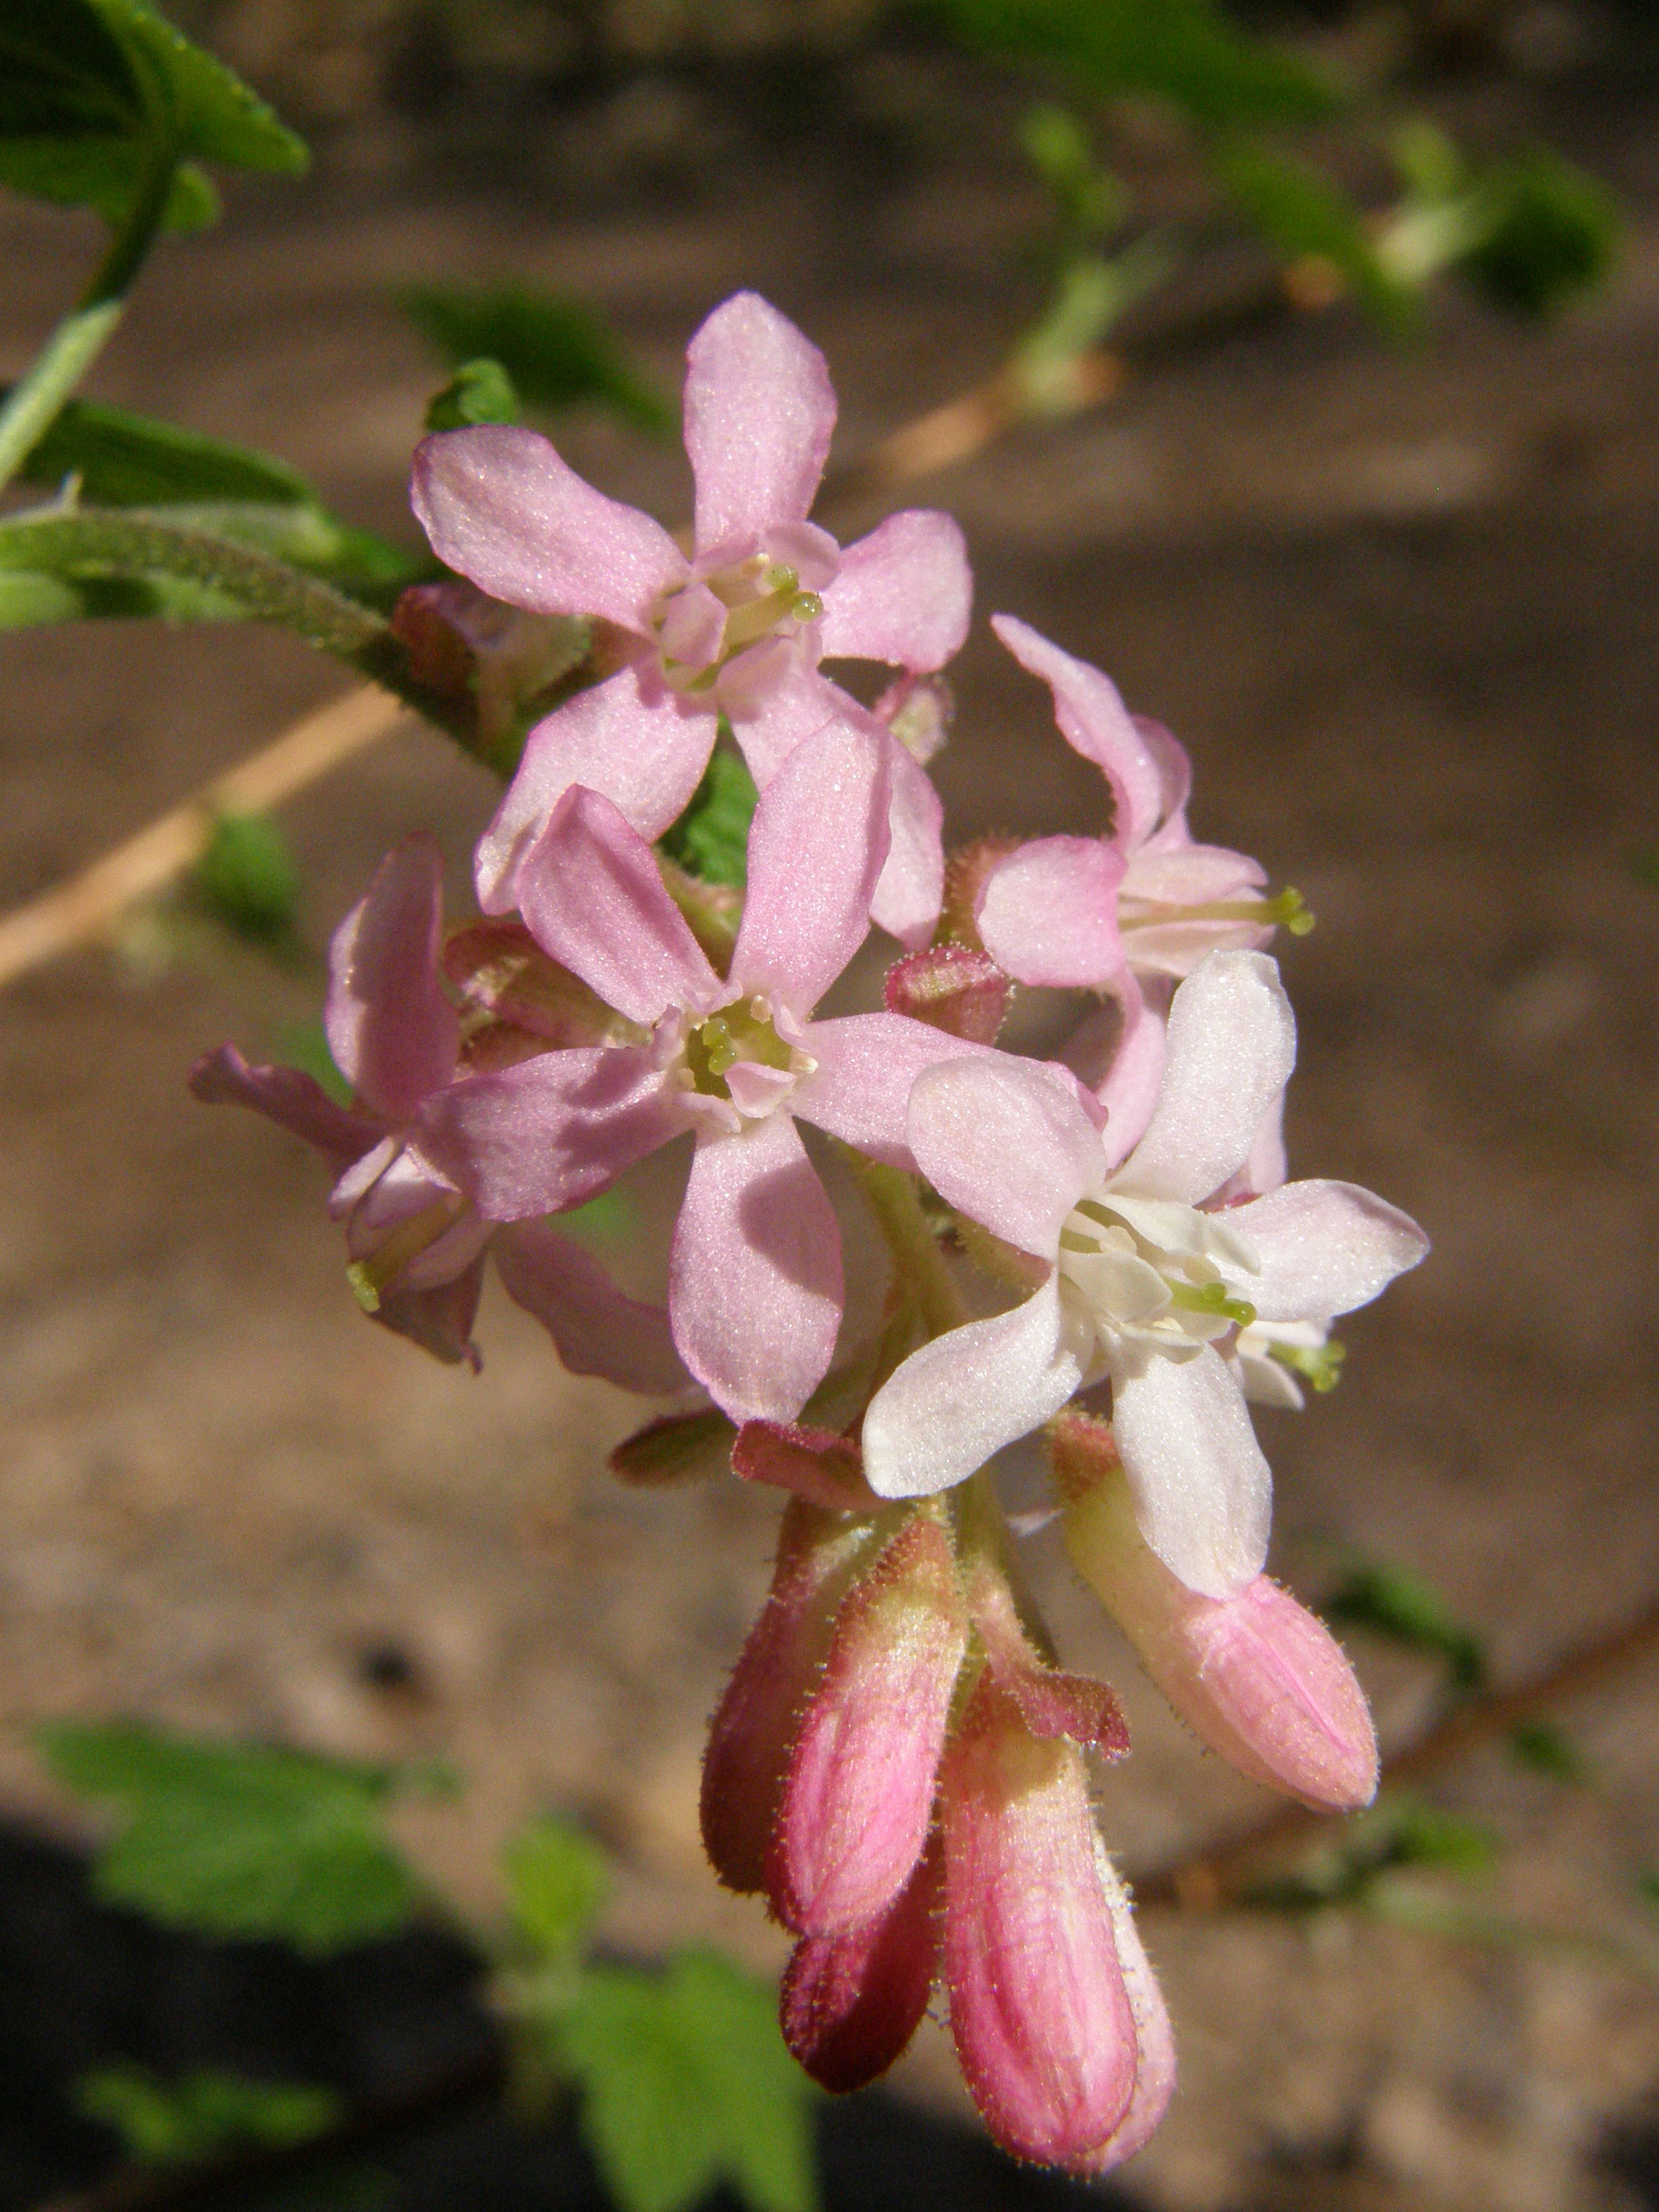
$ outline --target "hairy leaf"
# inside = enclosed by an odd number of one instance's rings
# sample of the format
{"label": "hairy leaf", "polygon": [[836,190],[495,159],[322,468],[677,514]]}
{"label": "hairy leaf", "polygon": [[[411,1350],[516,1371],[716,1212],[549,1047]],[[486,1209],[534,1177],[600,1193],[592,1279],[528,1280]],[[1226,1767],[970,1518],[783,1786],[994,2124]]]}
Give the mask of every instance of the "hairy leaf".
{"label": "hairy leaf", "polygon": [[86,1796],[112,1799],[121,1808],[120,1825],[94,1864],[95,1893],[164,1923],[217,1937],[274,1938],[321,1954],[388,1935],[407,1923],[422,1904],[417,1878],[383,1832],[384,1803],[397,1778],[394,1772],[281,1749],[190,1741],[134,1723],[84,1724],[55,1722],[37,1731],[37,1745],[58,1778]]}
{"label": "hairy leaf", "polygon": [[517,288],[483,290],[425,285],[404,288],[396,296],[407,314],[453,366],[488,356],[505,371],[526,406],[553,411],[586,403],[605,406],[638,429],[659,435],[672,427],[674,416],[665,401],[629,361],[617,341],[588,311],[565,299]]}

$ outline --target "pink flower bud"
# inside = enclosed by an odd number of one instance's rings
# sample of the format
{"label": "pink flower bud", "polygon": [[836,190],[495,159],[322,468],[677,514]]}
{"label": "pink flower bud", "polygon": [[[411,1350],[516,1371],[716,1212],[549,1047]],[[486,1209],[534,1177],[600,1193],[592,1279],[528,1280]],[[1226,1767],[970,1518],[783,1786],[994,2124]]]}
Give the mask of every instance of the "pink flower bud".
{"label": "pink flower bud", "polygon": [[508,735],[532,701],[580,664],[588,649],[587,625],[570,617],[533,613],[501,603],[461,579],[410,586],[398,597],[390,627],[408,652],[411,674],[419,681],[448,699],[475,698],[480,732],[489,739]]}
{"label": "pink flower bud", "polygon": [[823,1663],[840,1602],[872,1534],[869,1523],[854,1523],[793,1498],[785,1510],[772,1589],[744,1646],[711,1726],[702,1771],[701,1815],[703,1842],[719,1881],[741,1893],[767,1888],[767,1856],[799,1714]]}
{"label": "pink flower bud", "polygon": [[803,2069],[822,2087],[837,2094],[861,2088],[886,2071],[907,2047],[926,2009],[936,1972],[939,1942],[935,1917],[943,1873],[937,1839],[924,1853],[905,1888],[878,1917],[844,1935],[806,1937],[797,1945],[781,1988],[781,2022],[786,2041]]}
{"label": "pink flower bud", "polygon": [[1035,1650],[1020,1620],[1012,1591],[1004,1573],[988,1559],[976,1558],[967,1577],[967,1599],[970,1619],[986,1650],[988,1665],[1000,1688],[1013,1700],[1026,1727],[1038,1738],[1064,1737],[1092,1747],[1108,1759],[1120,1759],[1129,1751],[1129,1732],[1115,1695],[1108,1685],[1091,1678],[1063,1672],[1048,1664]]}
{"label": "pink flower bud", "polygon": [[744,1480],[763,1482],[788,1490],[811,1503],[830,1510],[875,1513],[884,1504],[869,1488],[862,1472],[862,1455],[857,1443],[835,1431],[757,1419],[742,1424],[730,1456],[732,1472]]}
{"label": "pink flower bud", "polygon": [[1149,1549],[1138,1529],[1127,1485],[1104,1422],[1070,1412],[1051,1424],[1050,1438],[1066,1547],[1074,1565],[1122,1626],[1152,1679],[1202,1740],[1249,1778],[1320,1808],[1349,1810],[1370,1802],[1377,1786],[1377,1747],[1364,1696],[1341,1649],[1318,1620],[1262,1574],[1231,1599],[1207,1599],[1186,1588]]}
{"label": "pink flower bud", "polygon": [[1081,1754],[1068,1742],[1036,1738],[988,1669],[948,1749],[941,1772],[940,1813],[946,1864],[944,1955],[953,2036],[965,2080],[993,2136],[1016,2156],[1080,2169],[1103,2154],[1131,2114],[1139,2066],[1136,2018],[1102,1872]]}
{"label": "pink flower bud", "polygon": [[441,954],[443,972],[469,1006],[555,1047],[569,1048],[627,1042],[628,1026],[586,985],[546,954],[517,918],[485,916],[462,925],[448,934]]}
{"label": "pink flower bud", "polygon": [[1008,1010],[1012,981],[988,954],[962,944],[946,944],[910,953],[899,960],[888,972],[883,990],[887,1010],[927,1023],[950,1034],[987,1045],[993,1044]]}
{"label": "pink flower bud", "polygon": [[793,1747],[769,1864],[769,1895],[780,1919],[802,1935],[836,1935],[856,1928],[881,1913],[906,1884],[924,1847],[955,1681],[966,1648],[967,1626],[951,1542],[933,1508],[916,1510],[858,1580],[842,1605],[821,1680],[811,1697]]}
{"label": "pink flower bud", "polygon": [[1081,2162],[1079,2170],[1098,2175],[1123,2163],[1146,2144],[1162,2120],[1176,2081],[1176,2062],[1172,2028],[1161,1990],[1134,1923],[1129,1895],[1097,1837],[1097,1862],[1112,1921],[1118,1957],[1135,2023],[1138,2061],[1134,2091],[1128,2109],[1107,2142]]}

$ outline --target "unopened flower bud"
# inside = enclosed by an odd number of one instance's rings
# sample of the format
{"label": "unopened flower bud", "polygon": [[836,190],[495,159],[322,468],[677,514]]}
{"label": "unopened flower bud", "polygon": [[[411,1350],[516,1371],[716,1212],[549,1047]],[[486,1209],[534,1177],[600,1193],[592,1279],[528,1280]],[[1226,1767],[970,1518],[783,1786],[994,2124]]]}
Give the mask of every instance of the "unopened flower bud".
{"label": "unopened flower bud", "polygon": [[1011,980],[988,955],[965,945],[952,943],[923,949],[903,957],[889,970],[883,988],[887,1010],[925,1022],[951,1035],[987,1045],[993,1045],[1006,1015],[1012,988]]}
{"label": "unopened flower bud", "polygon": [[939,1803],[946,1865],[944,1955],[953,2036],[965,2080],[993,2136],[1016,2156],[1082,2170],[1103,2154],[1131,2113],[1139,2067],[1136,2017],[1098,1856],[1081,1753],[1069,1742],[1035,1737],[988,1670],[982,1675],[943,1761]]}
{"label": "unopened flower bud", "polygon": [[772,1589],[745,1644],[712,1724],[702,1770],[701,1817],[704,1845],[720,1881],[739,1893],[757,1892],[768,1887],[767,1855],[799,1715],[824,1662],[840,1602],[871,1536],[870,1523],[854,1522],[792,1498],[784,1514]]}
{"label": "unopened flower bud", "polygon": [[874,1920],[842,1935],[805,1937],[797,1946],[781,1984],[780,2015],[784,2039],[799,2063],[821,2087],[836,2094],[860,2088],[885,2073],[907,2047],[926,2009],[936,1972],[939,1943],[936,1914],[943,1874],[937,1838],[924,1853],[904,1890]]}
{"label": "unopened flower bud", "polygon": [[1069,1411],[1050,1425],[1050,1445],[1062,1507],[1064,1539],[1073,1563],[1128,1634],[1152,1678],[1203,1741],[1251,1778],[1322,1808],[1350,1809],[1370,1802],[1377,1784],[1377,1748],[1366,1700],[1345,1656],[1323,1624],[1262,1574],[1231,1598],[1212,1599],[1187,1589],[1152,1552],[1139,1533],[1126,1480],[1106,1423]]}
{"label": "unopened flower bud", "polygon": [[986,836],[949,854],[946,859],[943,902],[934,943],[955,942],[982,952],[976,914],[986,882],[996,867],[1018,848],[1020,840],[1006,836]]}
{"label": "unopened flower bud", "polygon": [[854,1929],[880,1913],[905,1886],[924,1847],[956,1678],[967,1645],[967,1622],[950,1540],[933,1508],[915,1511],[871,1565],[862,1571],[842,1606],[822,1677],[811,1694],[793,1745],[769,1864],[769,1896],[785,1924],[805,1935],[834,1935]]}
{"label": "unopened flower bud", "polygon": [[763,1419],[743,1423],[731,1452],[731,1470],[742,1480],[764,1483],[787,1490],[813,1504],[836,1511],[876,1513],[884,1504],[869,1488],[863,1477],[861,1452],[856,1442],[835,1431]]}
{"label": "unopened flower bud", "polygon": [[461,579],[409,586],[399,597],[390,626],[408,653],[412,675],[435,692],[452,700],[475,696],[480,733],[489,740],[512,736],[533,702],[579,665],[587,650],[588,626],[575,617],[530,612],[497,601]]}
{"label": "unopened flower bud", "polygon": [[1129,1893],[1096,1836],[1097,1865],[1111,1916],[1117,1954],[1135,2023],[1138,2065],[1134,2091],[1127,2111],[1106,2143],[1082,2161],[1079,2170],[1097,2175],[1121,2165],[1143,2147],[1160,2124],[1176,2083],[1176,2063],[1173,2031],[1163,1995],[1135,1925]]}

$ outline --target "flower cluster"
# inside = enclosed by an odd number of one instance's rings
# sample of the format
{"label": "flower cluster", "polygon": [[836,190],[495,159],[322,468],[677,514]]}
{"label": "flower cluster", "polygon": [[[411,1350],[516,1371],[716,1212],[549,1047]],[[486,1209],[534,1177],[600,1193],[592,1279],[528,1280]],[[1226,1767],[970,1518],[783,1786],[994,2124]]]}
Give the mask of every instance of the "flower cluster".
{"label": "flower cluster", "polygon": [[[1352,1185],[1287,1180],[1279,1127],[1296,1035],[1269,942],[1306,920],[1249,858],[1194,841],[1186,756],[1165,730],[1129,714],[1107,677],[1006,616],[994,630],[1052,696],[1060,735],[1103,776],[1101,831],[945,850],[927,763],[948,718],[939,672],[968,634],[970,580],[960,532],[941,514],[902,513],[846,549],[809,520],[835,417],[823,361],[781,315],[747,294],[718,309],[691,343],[684,427],[697,488],[692,546],[587,486],[532,431],[477,427],[429,439],[416,458],[415,506],[456,583],[428,594],[404,625],[429,652],[450,611],[496,724],[525,634],[479,606],[591,625],[590,681],[538,721],[477,859],[480,917],[444,930],[436,848],[416,837],[392,854],[332,942],[325,1032],[354,1103],[222,1048],[192,1078],[198,1096],[255,1106],[328,1158],[355,1289],[373,1316],[447,1359],[467,1359],[485,1258],[572,1368],[673,1402],[617,1457],[619,1472],[679,1466],[718,1431],[737,1475],[788,1492],[772,1591],[712,1723],[702,1829],[719,1878],[764,1899],[797,1943],[781,2000],[790,2047],[826,2087],[856,2087],[893,2062],[940,1984],[964,2075],[994,2135],[1018,2154],[1089,2172],[1121,2162],[1157,2125],[1175,2079],[1169,2020],[1091,1810],[1086,1757],[1121,1758],[1128,1737],[1109,1688],[1059,1668],[1026,1597],[988,1464],[1018,1438],[1042,1437],[1068,1553],[1198,1735],[1251,1777],[1319,1806],[1356,1806],[1375,1789],[1376,1746],[1362,1693],[1328,1632],[1265,1575],[1271,1484],[1248,1401],[1293,1405],[1336,1379],[1331,1324],[1423,1257],[1426,1240],[1406,1216]],[[690,1140],[662,1310],[623,1295],[578,1237],[550,1226],[676,1139]],[[891,1253],[884,1319],[867,1340],[846,1328],[842,1241],[818,1166],[833,1154],[853,1170]],[[755,797],[738,888],[694,863],[714,761]],[[1076,994],[1076,1032],[1058,1060],[997,1048],[1012,994],[1024,983]],[[818,1014],[875,927],[896,941],[879,1008]],[[868,710],[821,667],[846,659],[885,664],[890,687]]]}

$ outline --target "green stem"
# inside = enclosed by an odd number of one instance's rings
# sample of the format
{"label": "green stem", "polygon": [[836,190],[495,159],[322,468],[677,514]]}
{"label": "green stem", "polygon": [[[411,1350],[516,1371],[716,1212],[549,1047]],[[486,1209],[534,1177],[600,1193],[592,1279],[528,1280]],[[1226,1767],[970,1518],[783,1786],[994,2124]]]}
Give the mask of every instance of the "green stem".
{"label": "green stem", "polygon": [[160,228],[172,190],[180,154],[175,130],[157,130],[128,209],[79,306],[60,322],[43,349],[0,409],[0,488],[9,482],[50,428],[114,331],[123,311],[125,295]]}
{"label": "green stem", "polygon": [[970,1316],[921,1205],[916,1179],[902,1170],[854,1155],[848,1155],[889,1244],[900,1281],[909,1290],[931,1336],[939,1335],[963,1324]]}

